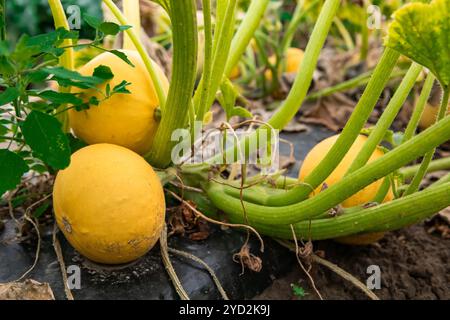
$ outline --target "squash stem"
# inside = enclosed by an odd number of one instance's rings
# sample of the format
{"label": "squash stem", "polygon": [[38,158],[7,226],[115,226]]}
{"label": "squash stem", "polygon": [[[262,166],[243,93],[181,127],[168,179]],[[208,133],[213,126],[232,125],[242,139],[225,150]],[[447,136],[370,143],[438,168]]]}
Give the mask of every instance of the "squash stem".
{"label": "squash stem", "polygon": [[402,143],[408,141],[415,134],[420,120],[427,102],[430,96],[433,86],[434,82],[436,78],[430,71],[427,76],[420,95],[418,100],[414,108],[414,110],[406,128],[402,139]]}
{"label": "squash stem", "polygon": [[[54,21],[55,29],[62,28],[69,30],[70,29],[64,9],[60,0],[48,0],[49,6],[51,10]],[[75,66],[74,58],[73,41],[70,39],[66,39],[60,46],[66,48],[64,54],[60,58],[60,65],[65,68],[69,70],[74,70]],[[61,105],[56,111],[56,117],[62,125],[63,132],[69,132],[69,125],[68,112],[60,112],[68,108],[66,105]],[[69,87],[60,87],[59,91],[63,93],[69,93],[72,89]]]}
{"label": "squash stem", "polygon": [[271,0],[252,0],[252,1],[247,11],[247,13],[239,27],[233,39],[231,44],[229,57],[225,69],[225,75],[228,76],[230,75],[233,69],[238,63],[245,51],[260,23],[263,17],[268,5]]}
{"label": "squash stem", "polygon": [[154,166],[160,168],[165,168],[170,165],[172,149],[175,143],[172,139],[172,134],[177,130],[186,128],[195,82],[198,55],[197,48],[198,41],[196,13],[196,0],[170,0],[170,15],[172,23],[173,37],[173,69],[171,83],[167,100],[166,108],[157,131],[150,152],[144,157]]}
{"label": "squash stem", "polygon": [[[417,172],[411,182],[404,194],[406,196],[412,194],[418,190],[423,179],[427,171],[431,161],[435,153],[436,149],[433,149],[426,154],[423,159],[418,171]],[[443,87],[443,94],[439,111],[436,121],[438,122],[444,118],[447,111],[449,100],[449,94],[450,92],[449,87]]]}
{"label": "squash stem", "polygon": [[413,63],[408,72],[396,91],[394,95],[386,107],[382,115],[373,130],[370,134],[366,142],[350,166],[346,174],[348,174],[360,168],[365,165],[372,155],[374,151],[383,139],[387,131],[393,122],[415,84],[416,80],[423,68],[420,64]]}
{"label": "squash stem", "polygon": [[[204,186],[206,192],[216,206],[227,213],[243,214],[243,204],[245,207],[245,211],[250,221],[269,224],[288,224],[310,219],[332,208],[373,182],[384,177],[412,161],[425,154],[439,145],[450,139],[450,117],[446,117],[428,129],[376,160],[355,171],[318,194],[304,201],[284,206],[275,206],[261,205],[245,201],[241,202],[240,195],[240,190],[212,182]],[[259,193],[259,197],[264,199],[264,194]]]}
{"label": "squash stem", "polygon": [[[153,64],[154,64],[150,58],[144,46],[137,35],[136,31],[132,28],[125,31],[133,43],[136,49],[139,53],[149,73],[156,90],[158,96],[160,109],[164,118],[165,107],[166,103],[166,94],[163,88],[161,80]],[[105,4],[111,11],[120,24],[125,25],[129,25],[127,20],[119,9],[112,0],[102,0]]]}

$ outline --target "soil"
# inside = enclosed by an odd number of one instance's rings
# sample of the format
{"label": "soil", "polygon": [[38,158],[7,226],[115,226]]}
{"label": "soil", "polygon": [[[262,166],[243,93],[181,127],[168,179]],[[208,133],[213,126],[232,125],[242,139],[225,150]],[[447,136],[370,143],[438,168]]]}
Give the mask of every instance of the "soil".
{"label": "soil", "polygon": [[[326,259],[336,264],[363,282],[371,275],[367,273],[367,267],[371,265],[379,265],[381,272],[381,289],[373,291],[381,299],[450,299],[450,240],[434,234],[428,234],[426,225],[417,225],[405,229],[389,233],[378,244],[362,247],[353,247],[344,245],[331,241],[315,243],[315,250],[324,250]],[[275,280],[273,284],[255,299],[318,299],[300,268],[296,266],[287,276]],[[314,265],[311,272],[318,290],[325,299],[367,299],[364,293],[323,266]],[[303,297],[298,297],[293,294],[292,283],[302,288],[307,294]]]}

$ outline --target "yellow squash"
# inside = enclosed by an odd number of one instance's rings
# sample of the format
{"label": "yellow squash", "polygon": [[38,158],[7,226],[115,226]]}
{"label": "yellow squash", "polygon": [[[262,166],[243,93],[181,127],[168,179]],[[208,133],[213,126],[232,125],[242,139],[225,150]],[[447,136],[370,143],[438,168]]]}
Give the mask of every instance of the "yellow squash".
{"label": "yellow squash", "polygon": [[[90,110],[78,111],[72,108],[69,112],[70,125],[76,135],[88,144],[105,143],[117,144],[130,149],[140,154],[144,154],[149,151],[159,123],[155,118],[155,110],[159,105],[159,100],[152,81],[138,52],[130,50],[124,50],[129,59],[136,67],[131,66],[113,54],[107,52],[97,56],[79,70],[82,75],[90,76],[99,65],[109,66],[115,77],[107,83],[113,88],[124,80],[131,83],[127,88],[132,94],[116,94],[96,106],[91,106]],[[92,90],[82,91],[82,97],[87,100],[94,95],[100,100],[104,99],[106,83],[99,87],[102,93]],[[155,64],[163,85],[163,90],[168,91],[169,83],[162,70]]]}
{"label": "yellow squash", "polygon": [[[304,54],[303,50],[296,48],[289,48],[286,53],[286,56],[285,69],[283,69],[283,73],[297,73],[304,56]],[[270,70],[266,70],[265,75],[266,80],[270,81],[273,79],[272,76],[272,71]],[[270,64],[272,64],[272,65],[276,63],[276,56],[271,56],[269,59]]]}
{"label": "yellow squash", "polygon": [[[332,147],[340,135],[335,135],[324,140],[315,146],[306,157],[303,163],[300,171],[299,178],[302,182],[308,176],[321,161]],[[367,140],[367,136],[359,135],[343,159],[336,168],[325,180],[326,185],[330,186],[336,183],[342,179],[352,163],[364,145]],[[384,180],[378,180],[358,192],[340,204],[345,208],[360,206],[370,202],[374,199]],[[363,245],[377,241],[382,238],[384,234],[380,233],[373,233],[361,235],[339,238],[338,241],[343,243]],[[384,152],[380,149],[376,149],[373,153],[368,162],[369,163],[383,156]],[[390,189],[383,202],[391,201],[394,197]],[[315,195],[321,191],[321,186],[315,190]]]}
{"label": "yellow squash", "polygon": [[73,247],[83,255],[93,261],[105,264],[120,264],[130,262],[142,256],[154,246],[158,239],[164,222],[165,210],[165,202],[163,190],[157,175],[149,164],[139,155],[123,147],[109,144],[97,144],[83,148],[72,155],[71,163],[68,168],[59,172],[56,178],[53,193],[53,201],[56,220],[59,227]]}

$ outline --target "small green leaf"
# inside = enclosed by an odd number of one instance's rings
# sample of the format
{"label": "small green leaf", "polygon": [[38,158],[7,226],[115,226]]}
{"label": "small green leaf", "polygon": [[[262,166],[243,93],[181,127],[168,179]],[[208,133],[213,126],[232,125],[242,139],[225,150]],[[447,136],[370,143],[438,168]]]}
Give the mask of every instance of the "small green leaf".
{"label": "small green leaf", "polygon": [[106,35],[117,35],[120,31],[120,27],[118,24],[111,22],[104,22],[99,25],[98,29]]}
{"label": "small green leaf", "polygon": [[115,55],[121,59],[128,64],[134,67],[136,66],[130,61],[125,53],[121,51],[117,50],[110,50],[109,52]]}
{"label": "small green leaf", "polygon": [[418,2],[410,3],[395,12],[393,16],[394,20],[389,27],[388,35],[385,41],[386,46],[393,49],[410,58],[414,61],[426,67],[433,73],[443,86],[448,86],[450,83],[450,0],[433,0],[430,4]]}
{"label": "small green leaf", "polygon": [[14,87],[8,87],[4,92],[0,93],[0,106],[8,104],[17,99],[20,95],[20,93],[18,89]]}
{"label": "small green leaf", "polygon": [[98,29],[99,27],[103,22],[102,20],[94,16],[89,15],[85,14],[84,16],[83,14],[83,18],[86,23],[95,29]]}
{"label": "small green leaf", "polygon": [[54,117],[38,111],[32,111],[21,125],[22,132],[27,143],[31,148],[35,156],[43,161],[47,164],[56,169],[65,169],[70,163],[70,158],[71,152],[68,138],[67,137],[62,130],[59,121]]}
{"label": "small green leaf", "polygon": [[114,75],[111,70],[110,67],[102,65],[96,67],[94,71],[93,76],[101,79],[108,80],[112,79],[114,76]]}
{"label": "small green leaf", "polygon": [[65,93],[49,90],[45,90],[47,91],[40,92],[38,96],[53,103],[58,104],[78,104],[82,103],[82,100],[74,95],[74,94],[69,93]]}
{"label": "small green leaf", "polygon": [[14,188],[19,184],[24,173],[27,173],[28,167],[23,159],[17,154],[3,148],[0,152],[0,196],[5,193],[5,192]]}
{"label": "small green leaf", "polygon": [[130,94],[131,93],[126,87],[132,84],[124,80],[120,83],[120,84],[116,85],[113,89],[113,93],[114,93]]}
{"label": "small green leaf", "polygon": [[33,215],[34,218],[38,218],[40,217],[46,212],[50,205],[50,201],[45,201],[42,205],[35,209]]}

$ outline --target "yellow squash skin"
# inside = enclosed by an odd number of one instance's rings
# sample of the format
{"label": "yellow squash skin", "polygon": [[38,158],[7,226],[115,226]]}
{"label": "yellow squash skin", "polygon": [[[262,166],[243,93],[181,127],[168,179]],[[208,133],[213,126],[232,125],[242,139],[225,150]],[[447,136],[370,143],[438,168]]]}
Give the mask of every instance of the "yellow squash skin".
{"label": "yellow squash skin", "polygon": [[[299,176],[300,181],[303,181],[313,170],[317,165],[325,156],[337,140],[340,135],[335,135],[324,140],[318,144],[309,152],[302,165]],[[353,145],[340,163],[325,181],[329,187],[341,180],[367,140],[367,136],[359,135]],[[378,191],[382,184],[382,180],[378,180],[347,199],[340,204],[345,208],[360,206],[373,201]],[[356,236],[343,237],[335,240],[339,242],[354,245],[364,245],[378,241],[383,237],[384,233],[370,233]],[[369,163],[379,158],[384,154],[382,150],[376,149],[368,161]],[[394,197],[392,190],[390,190],[383,202],[391,201]],[[320,192],[321,186],[315,190],[316,194]]]}
{"label": "yellow squash skin", "polygon": [[[419,125],[420,129],[424,130],[426,129],[435,123],[439,112],[439,106],[435,106],[431,104],[427,103],[425,106],[423,113],[419,122]],[[449,115],[450,113],[450,105],[449,103],[447,110],[447,115]]]}
{"label": "yellow squash skin", "polygon": [[93,261],[105,264],[121,264],[130,262],[137,259],[146,253],[154,246],[158,239],[164,222],[165,210],[165,200],[162,186],[156,174],[148,163],[140,156],[134,152],[123,147],[109,144],[97,144],[83,148],[72,155],[71,163],[68,168],[59,172],[56,178],[53,191],[53,202],[56,220],[58,225],[71,245],[84,256]]}
{"label": "yellow squash skin", "polygon": [[[297,73],[304,56],[304,51],[298,48],[289,48],[286,53],[286,63],[285,70],[282,71],[285,73]],[[273,79],[271,70],[266,70],[265,75],[266,80],[270,81]],[[276,62],[276,57],[272,55],[269,59],[270,64],[275,64]]]}
{"label": "yellow squash skin", "polygon": [[[159,104],[159,100],[152,81],[138,52],[131,50],[123,50],[135,66],[134,68],[126,63],[116,56],[107,52],[100,54],[78,70],[83,75],[89,76],[93,74],[95,68],[101,65],[109,66],[114,74],[114,78],[109,83],[112,88],[125,80],[132,84],[127,87],[131,94],[115,94],[97,106],[93,106],[88,110],[83,111],[69,110],[69,117],[70,125],[76,135],[88,144],[107,143],[120,145],[130,149],[140,154],[144,154],[149,151],[158,126],[154,113]],[[81,95],[87,100],[93,95],[100,100],[104,99],[103,94],[93,90],[84,90]],[[167,93],[169,84],[162,70],[155,64],[158,73],[162,80],[163,88]],[[104,84],[98,88],[104,93],[106,84]]]}

